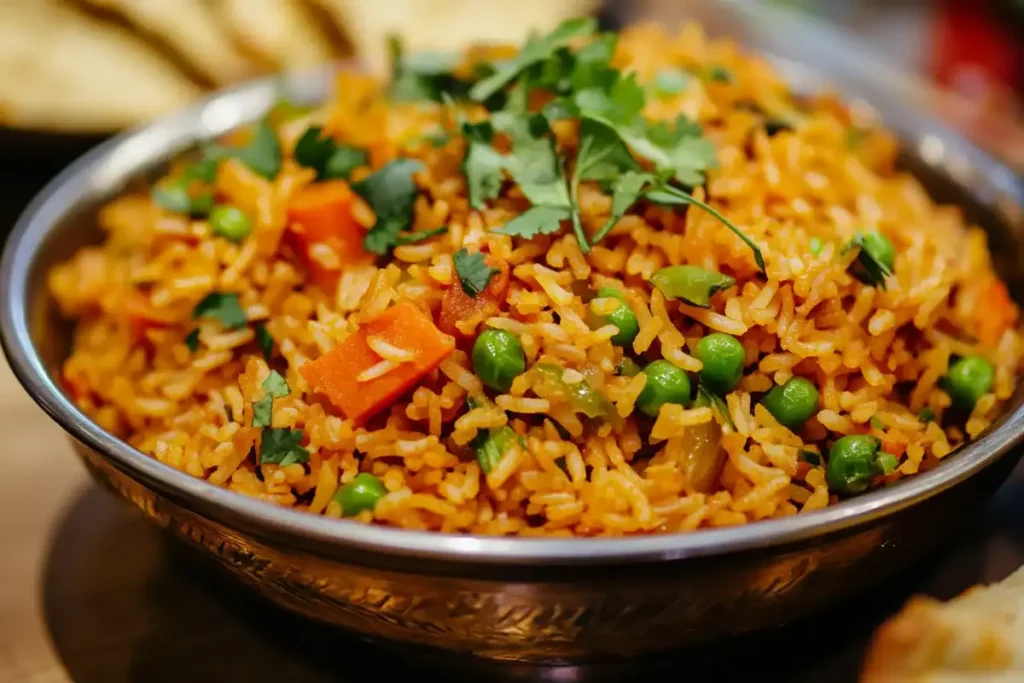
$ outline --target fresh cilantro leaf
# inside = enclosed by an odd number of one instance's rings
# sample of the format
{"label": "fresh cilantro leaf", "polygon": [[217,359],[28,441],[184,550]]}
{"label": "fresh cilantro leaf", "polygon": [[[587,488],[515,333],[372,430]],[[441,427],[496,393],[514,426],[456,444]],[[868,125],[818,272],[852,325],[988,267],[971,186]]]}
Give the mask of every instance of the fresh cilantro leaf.
{"label": "fresh cilantro leaf", "polygon": [[252,427],[270,427],[272,423],[272,409],[273,397],[270,393],[266,393],[261,399],[253,403],[253,414]]}
{"label": "fresh cilantro leaf", "polygon": [[765,267],[763,256],[757,244],[746,235],[714,208],[680,189],[667,185],[663,185],[644,192],[645,198],[657,204],[670,206],[675,205],[685,205],[690,204],[698,207],[710,213],[748,245],[753,252],[756,264],[763,272]]}
{"label": "fresh cilantro leaf", "polygon": [[613,57],[617,41],[617,34],[609,33],[598,37],[578,51],[575,56],[570,82],[572,90],[576,92],[592,88],[610,89],[618,77],[618,72],[611,68],[610,64]]}
{"label": "fresh cilantro leaf", "polygon": [[735,426],[730,415],[728,407],[724,399],[717,394],[711,391],[701,383],[697,390],[697,398],[694,404],[698,408],[698,403],[712,408],[713,413],[716,419],[723,429],[728,431],[735,430]]}
{"label": "fresh cilantro leaf", "polygon": [[611,230],[618,221],[636,202],[642,194],[644,187],[655,181],[654,175],[648,173],[636,171],[629,171],[619,176],[612,184],[612,209],[610,217],[593,237],[591,243],[596,244],[602,240]]}
{"label": "fresh cilantro leaf", "polygon": [[271,370],[267,378],[263,381],[262,386],[267,393],[275,398],[278,398],[289,395],[291,391],[285,379],[275,370]]}
{"label": "fresh cilantro leaf", "polygon": [[276,464],[282,467],[295,463],[306,463],[309,458],[309,452],[299,445],[304,436],[302,429],[276,429],[268,428],[263,430],[258,459],[259,464]]}
{"label": "fresh cilantro leaf", "polygon": [[203,159],[187,166],[182,175],[185,179],[199,181],[205,183],[212,183],[215,181],[218,164],[217,160],[207,159]]}
{"label": "fresh cilantro leaf", "polygon": [[918,419],[922,422],[932,422],[935,418],[935,413],[931,408],[926,406],[918,413]]}
{"label": "fresh cilantro leaf", "polygon": [[651,83],[651,88],[656,97],[663,98],[669,98],[684,92],[688,86],[690,78],[684,71],[672,68],[664,69],[658,71]]}
{"label": "fresh cilantro leaf", "polygon": [[480,252],[470,254],[467,249],[463,248],[453,254],[454,266],[464,292],[471,297],[475,297],[487,287],[492,277],[501,270],[492,267],[486,263],[484,254]]}
{"label": "fresh cilantro leaf", "polygon": [[486,201],[498,197],[504,180],[503,173],[506,163],[506,158],[488,143],[479,141],[470,141],[463,163],[463,172],[467,181],[470,206],[479,210],[486,208]]}
{"label": "fresh cilantro leaf", "polygon": [[653,162],[659,169],[670,169],[674,171],[676,179],[685,186],[696,187],[704,183],[704,171],[717,165],[717,155],[713,143],[708,139],[703,137],[699,126],[680,114],[672,128],[662,122],[649,124],[641,120],[631,128],[619,130],[624,139],[637,154]]}
{"label": "fresh cilantro leaf", "polygon": [[580,140],[574,175],[578,180],[614,180],[624,172],[638,169],[639,166],[619,137],[611,128],[594,120],[584,119],[580,126]]}
{"label": "fresh cilantro leaf", "polygon": [[815,467],[819,467],[822,461],[820,454],[813,451],[803,449],[798,452],[798,456],[800,460],[809,464]]}
{"label": "fresh cilantro leaf", "polygon": [[213,292],[208,295],[197,304],[193,312],[193,319],[206,318],[212,318],[220,321],[223,326],[230,329],[239,329],[245,326],[248,320],[245,312],[242,308],[237,294],[229,293]]}
{"label": "fresh cilantro leaf", "polygon": [[573,119],[577,117],[579,113],[575,103],[569,98],[559,97],[548,102],[542,107],[541,112],[542,115],[550,125],[556,121]]}
{"label": "fresh cilantro leaf", "polygon": [[443,226],[433,229],[408,233],[397,236],[396,243],[400,245],[417,243],[439,235],[446,234],[449,230],[449,226]]}
{"label": "fresh cilantro leaf", "polygon": [[398,243],[397,236],[411,224],[414,204],[417,194],[417,188],[412,176],[424,168],[422,163],[415,160],[400,158],[391,162],[365,179],[353,185],[353,190],[369,203],[376,215],[377,221],[364,238],[364,245],[367,250],[376,254],[385,254]]}
{"label": "fresh cilantro leaf", "polygon": [[616,72],[616,81],[608,87],[599,86],[577,91],[574,96],[574,100],[583,118],[590,118],[604,122],[614,128],[630,126],[636,122],[645,104],[644,90],[633,74],[624,77]]}
{"label": "fresh cilantro leaf", "polygon": [[294,151],[294,159],[299,165],[317,170],[317,177],[321,176],[328,160],[335,150],[335,143],[330,137],[322,136],[323,130],[321,126],[310,126],[300,137],[296,143]]}
{"label": "fresh cilantro leaf", "polygon": [[515,57],[497,66],[494,74],[477,82],[468,93],[473,100],[483,102],[501,90],[519,76],[526,69],[551,57],[557,50],[576,38],[593,34],[598,26],[593,18],[572,18],[563,22],[550,33],[527,42]]}
{"label": "fresh cilantro leaf", "polygon": [[552,234],[558,232],[561,227],[561,221],[570,220],[572,211],[568,208],[541,206],[535,206],[510,221],[503,226],[493,231],[512,236],[531,238],[541,234]]}
{"label": "fresh cilantro leaf", "polygon": [[325,164],[322,178],[329,179],[348,179],[352,172],[357,168],[368,165],[370,158],[364,149],[346,145],[337,145]]}
{"label": "fresh cilantro leaf", "polygon": [[190,352],[194,353],[198,350],[199,344],[199,329],[194,329],[186,335],[184,341]]}
{"label": "fresh cilantro leaf", "polygon": [[536,206],[561,207],[570,208],[572,204],[562,165],[555,148],[553,140],[545,135],[548,131],[547,123],[540,114],[526,118],[518,118],[508,131],[513,141],[513,146],[507,167],[523,194]]}
{"label": "fresh cilantro leaf", "polygon": [[275,131],[269,119],[265,117],[254,124],[251,138],[248,145],[238,148],[215,145],[208,146],[204,152],[204,162],[218,162],[226,158],[236,158],[258,174],[268,179],[273,180],[280,170],[282,160],[280,144]]}
{"label": "fresh cilantro leaf", "polygon": [[269,362],[273,355],[273,338],[266,329],[265,324],[259,323],[255,327],[255,339],[262,352],[264,359]]}
{"label": "fresh cilantro leaf", "polygon": [[316,170],[318,180],[329,179],[347,179],[353,170],[368,163],[368,156],[365,150],[347,145],[338,145],[329,137],[323,137],[321,126],[311,126],[305,131],[296,144],[293,156],[299,165]]}

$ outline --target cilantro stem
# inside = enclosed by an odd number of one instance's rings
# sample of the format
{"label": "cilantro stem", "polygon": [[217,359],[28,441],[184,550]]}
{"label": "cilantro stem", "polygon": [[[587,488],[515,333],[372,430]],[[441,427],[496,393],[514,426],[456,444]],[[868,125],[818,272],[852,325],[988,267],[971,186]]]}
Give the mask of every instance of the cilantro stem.
{"label": "cilantro stem", "polygon": [[691,204],[700,208],[709,213],[720,221],[750,247],[754,254],[755,261],[762,273],[765,269],[763,256],[757,244],[747,236],[719,212],[708,204],[677,188],[668,185],[648,194],[649,198],[654,199],[653,195],[668,196],[675,199],[679,203]]}
{"label": "cilantro stem", "polygon": [[[583,228],[581,219],[579,214],[578,201],[579,181],[578,174],[574,173],[570,180],[570,191],[571,217],[574,232],[579,244],[582,253],[587,254],[590,250],[590,244]],[[595,239],[595,243],[599,240]]]}

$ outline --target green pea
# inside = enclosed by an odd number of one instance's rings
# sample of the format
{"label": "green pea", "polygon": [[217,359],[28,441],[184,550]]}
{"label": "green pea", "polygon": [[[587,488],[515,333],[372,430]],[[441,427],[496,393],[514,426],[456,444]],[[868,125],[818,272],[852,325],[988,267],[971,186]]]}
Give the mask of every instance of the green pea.
{"label": "green pea", "polygon": [[819,404],[819,393],[815,386],[807,379],[800,377],[792,377],[783,385],[773,387],[764,397],[760,403],[772,414],[779,423],[793,431],[798,431],[808,419],[817,412]]}
{"label": "green pea", "polygon": [[848,435],[836,440],[830,449],[826,472],[826,480],[831,490],[843,494],[857,494],[866,490],[877,475],[883,474],[883,468],[879,461],[879,451],[882,443],[876,437],[869,435]]}
{"label": "green pea", "polygon": [[238,243],[245,239],[252,231],[252,223],[249,217],[242,211],[236,207],[228,205],[218,205],[211,210],[209,220],[213,233],[230,241]]}
{"label": "green pea", "polygon": [[691,387],[689,377],[684,371],[665,360],[655,360],[643,370],[647,378],[644,388],[638,397],[636,403],[638,409],[645,414],[652,417],[657,417],[660,407],[667,403],[673,403],[685,406],[689,405],[691,397]]}
{"label": "green pea", "polygon": [[505,392],[510,388],[515,377],[523,373],[525,369],[525,357],[519,338],[503,330],[489,329],[479,335],[472,349],[472,362],[475,373],[486,385],[498,391]]}
{"label": "green pea", "polygon": [[699,374],[701,381],[711,392],[722,395],[732,392],[742,377],[746,354],[743,346],[735,337],[722,333],[714,333],[704,337],[698,342],[696,355],[704,365]]}
{"label": "green pea", "polygon": [[373,509],[379,500],[387,494],[387,490],[381,481],[375,476],[369,473],[359,473],[353,480],[341,487],[335,495],[333,500],[341,506],[343,516],[348,517],[354,516],[364,510]]}
{"label": "green pea", "polygon": [[944,385],[954,404],[960,409],[966,412],[971,411],[979,398],[990,391],[994,380],[994,367],[987,359],[978,356],[960,358],[950,367],[945,378]]}
{"label": "green pea", "polygon": [[613,298],[621,302],[615,310],[605,315],[597,316],[595,327],[610,323],[619,330],[611,339],[613,344],[624,347],[631,345],[639,331],[638,319],[619,290],[612,288],[602,288],[597,291],[597,298]]}

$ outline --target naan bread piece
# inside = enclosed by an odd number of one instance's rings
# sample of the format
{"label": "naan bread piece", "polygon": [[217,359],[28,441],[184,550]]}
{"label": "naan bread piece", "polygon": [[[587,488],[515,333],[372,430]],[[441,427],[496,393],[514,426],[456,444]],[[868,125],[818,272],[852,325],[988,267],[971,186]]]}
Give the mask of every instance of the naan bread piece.
{"label": "naan bread piece", "polygon": [[931,598],[915,597],[892,619],[877,632],[867,658],[861,683],[1007,683],[1024,681],[1024,567],[999,584],[975,587],[945,604]]}
{"label": "naan bread piece", "polygon": [[589,14],[599,3],[595,0],[315,0],[331,13],[354,42],[357,55],[372,72],[381,73],[388,67],[386,37],[392,33],[399,34],[410,51],[459,51],[474,43],[494,42],[520,44],[529,31],[548,31],[566,18]]}
{"label": "naan bread piece", "polygon": [[139,31],[157,36],[185,64],[214,85],[224,85],[251,77],[260,71],[257,65],[246,59],[232,43],[230,35],[222,30],[213,11],[204,0],[77,0],[89,6],[114,13]]}
{"label": "naan bread piece", "polygon": [[0,5],[0,118],[0,125],[46,130],[104,133],[163,115],[184,105],[200,95],[200,89],[163,57],[127,32],[53,0],[1,0]]}
{"label": "naan bread piece", "polygon": [[302,0],[218,0],[214,6],[222,23],[245,48],[276,69],[295,69],[328,62],[335,54],[325,33],[318,27],[302,5]]}

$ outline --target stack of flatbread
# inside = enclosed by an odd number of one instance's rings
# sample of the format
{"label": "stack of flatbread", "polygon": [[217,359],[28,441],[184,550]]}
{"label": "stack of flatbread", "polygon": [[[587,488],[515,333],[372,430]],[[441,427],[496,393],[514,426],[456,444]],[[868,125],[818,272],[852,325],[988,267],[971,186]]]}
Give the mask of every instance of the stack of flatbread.
{"label": "stack of flatbread", "polygon": [[477,42],[519,42],[528,32],[548,30],[566,17],[592,12],[598,0],[0,0],[0,126],[75,132],[106,132],[159,116],[184,105],[206,91],[264,74],[301,69],[343,57],[356,57],[377,72],[387,67],[386,36],[401,35],[410,50],[458,50]]}
{"label": "stack of flatbread", "polygon": [[972,588],[960,596],[946,603],[923,597],[913,598],[896,617],[882,627],[876,635],[867,659],[861,683],[1017,683],[1024,681],[1024,567],[1000,583]]}

